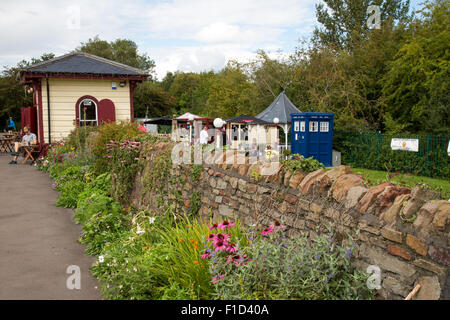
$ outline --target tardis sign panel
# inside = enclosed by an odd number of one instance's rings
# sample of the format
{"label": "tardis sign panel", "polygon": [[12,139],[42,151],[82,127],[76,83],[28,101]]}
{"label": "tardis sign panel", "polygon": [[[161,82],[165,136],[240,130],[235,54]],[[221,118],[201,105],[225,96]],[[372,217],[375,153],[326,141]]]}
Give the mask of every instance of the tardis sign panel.
{"label": "tardis sign panel", "polygon": [[292,153],[302,154],[305,158],[312,157],[327,166],[332,166],[332,135],[334,114],[330,113],[307,112],[305,113],[292,113],[291,116],[291,147]]}

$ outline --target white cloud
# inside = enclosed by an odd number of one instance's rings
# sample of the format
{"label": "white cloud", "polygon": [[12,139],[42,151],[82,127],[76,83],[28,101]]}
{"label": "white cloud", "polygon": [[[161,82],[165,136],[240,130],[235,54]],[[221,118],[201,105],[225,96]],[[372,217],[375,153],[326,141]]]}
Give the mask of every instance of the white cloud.
{"label": "white cloud", "polygon": [[[156,61],[158,78],[163,77],[167,71],[183,70],[188,71],[217,70],[224,66],[228,58],[246,59],[253,55],[258,48],[270,50],[279,49],[290,50],[296,46],[295,40],[301,36],[297,31],[309,32],[314,21],[314,3],[310,0],[219,0],[189,0],[147,1],[141,0],[114,2],[103,0],[57,1],[45,0],[32,2],[23,0],[10,1],[0,0],[0,65],[14,65],[20,60],[39,56],[46,51],[60,55],[72,50],[84,42],[98,34],[100,38],[110,41],[120,38],[132,39],[137,43],[141,52],[145,52]],[[69,26],[73,17],[69,16],[68,7],[78,6],[80,11],[80,28],[75,30]]]}

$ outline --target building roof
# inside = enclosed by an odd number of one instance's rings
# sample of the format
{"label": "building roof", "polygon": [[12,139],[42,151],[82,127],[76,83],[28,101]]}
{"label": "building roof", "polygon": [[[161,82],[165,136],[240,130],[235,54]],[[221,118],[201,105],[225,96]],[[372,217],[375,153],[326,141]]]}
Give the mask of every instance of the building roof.
{"label": "building roof", "polygon": [[225,120],[226,122],[233,123],[239,123],[254,124],[258,124],[265,125],[270,124],[270,123],[252,116],[246,115],[245,114],[229,119]]}
{"label": "building roof", "polygon": [[269,106],[255,117],[273,124],[273,118],[278,118],[280,124],[284,124],[288,123],[288,125],[291,121],[290,113],[298,113],[302,112],[289,100],[284,91],[282,91]]}
{"label": "building roof", "polygon": [[172,123],[172,118],[166,116],[162,116],[162,117],[147,119],[149,120],[143,120],[144,124],[150,124],[167,125],[171,125]]}
{"label": "building roof", "polygon": [[71,53],[38,63],[32,65],[21,70],[21,73],[46,74],[77,74],[125,76],[148,76],[147,72],[133,67],[110,60],[90,54],[82,52],[71,52]]}
{"label": "building roof", "polygon": [[203,118],[197,115],[192,114],[188,112],[186,112],[186,113],[176,118],[177,119],[184,119],[184,120],[189,118],[190,114],[191,115],[195,118],[193,119],[201,119]]}

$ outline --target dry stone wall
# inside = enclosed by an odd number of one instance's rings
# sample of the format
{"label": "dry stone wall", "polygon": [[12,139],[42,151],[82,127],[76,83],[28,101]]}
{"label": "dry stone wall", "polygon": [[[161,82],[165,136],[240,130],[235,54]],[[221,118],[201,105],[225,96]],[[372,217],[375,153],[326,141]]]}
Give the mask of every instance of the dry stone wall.
{"label": "dry stone wall", "polygon": [[[449,299],[450,276],[449,271],[450,259],[449,242],[450,202],[446,200],[433,200],[435,193],[417,188],[412,190],[387,183],[369,188],[365,186],[361,178],[353,173],[348,166],[339,166],[327,171],[319,170],[309,173],[292,174],[281,169],[271,176],[260,175],[263,166],[244,164],[217,164],[203,165],[198,180],[192,181],[189,167],[173,167],[170,175],[182,177],[174,188],[178,191],[178,203],[187,212],[191,210],[194,192],[197,196],[200,216],[205,220],[236,219],[247,225],[257,224],[265,227],[279,219],[287,228],[288,235],[294,237],[301,232],[308,232],[310,237],[325,231],[327,226],[332,226],[337,240],[346,239],[346,234],[352,235],[359,249],[354,253],[353,264],[364,270],[370,265],[377,265],[381,270],[381,289],[377,291],[379,299],[404,299],[417,283],[422,285],[415,299]],[[152,189],[142,196],[143,174],[137,177],[135,192],[132,196],[135,206],[156,208],[157,195]],[[152,155],[150,155],[146,170],[152,170]],[[167,144],[162,144],[159,149],[167,148]],[[218,159],[209,159],[211,163],[216,163]],[[158,152],[158,146],[152,152]]]}

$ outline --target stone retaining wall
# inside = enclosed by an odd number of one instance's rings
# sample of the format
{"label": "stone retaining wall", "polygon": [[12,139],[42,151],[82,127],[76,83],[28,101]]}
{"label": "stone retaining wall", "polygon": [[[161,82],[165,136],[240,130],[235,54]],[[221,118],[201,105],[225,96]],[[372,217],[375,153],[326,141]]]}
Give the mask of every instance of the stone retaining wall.
{"label": "stone retaining wall", "polygon": [[[445,200],[431,200],[437,196],[434,192],[423,190],[418,187],[412,190],[387,183],[369,188],[365,186],[361,178],[350,171],[349,167],[343,166],[336,167],[328,171],[318,170],[307,174],[303,173],[291,174],[282,170],[270,176],[260,176],[261,166],[245,164],[239,165],[214,164],[204,165],[198,181],[193,182],[186,167],[173,167],[172,175],[183,177],[182,181],[176,188],[180,195],[180,202],[186,211],[190,211],[193,191],[197,194],[201,203],[199,213],[203,219],[236,219],[248,225],[254,224],[265,226],[272,224],[275,219],[280,220],[287,228],[288,236],[295,236],[302,232],[308,232],[311,237],[326,230],[325,226],[332,225],[337,240],[346,238],[347,233],[355,238],[358,249],[352,258],[354,265],[365,270],[370,265],[376,265],[381,268],[382,288],[378,290],[380,299],[404,299],[418,282],[422,286],[415,298],[420,299],[450,299],[449,287],[450,283],[448,268],[450,264],[449,231],[450,202]],[[156,195],[150,191],[144,197],[140,196],[143,174],[136,179],[136,190],[133,195],[134,205],[139,207],[154,206]],[[152,170],[150,154],[147,170]],[[214,159],[210,159],[210,163],[215,163]],[[158,152],[156,147],[153,152]]]}

